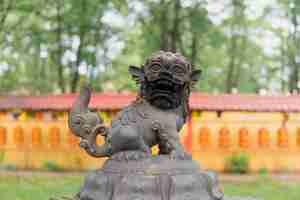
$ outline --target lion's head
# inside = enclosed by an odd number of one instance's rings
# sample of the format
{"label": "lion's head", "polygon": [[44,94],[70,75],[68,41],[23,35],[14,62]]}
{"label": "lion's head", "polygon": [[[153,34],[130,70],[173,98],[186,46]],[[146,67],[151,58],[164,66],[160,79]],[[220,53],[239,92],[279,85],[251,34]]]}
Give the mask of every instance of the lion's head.
{"label": "lion's head", "polygon": [[190,90],[194,83],[198,81],[201,71],[202,70],[195,70],[193,66],[189,63],[185,57],[178,53],[167,52],[163,51],[159,51],[149,58],[143,66],[139,67],[130,66],[129,71],[132,76],[141,86],[140,91],[140,97],[144,99],[154,106],[164,110],[173,109],[179,108],[181,106],[187,113],[188,99]]}

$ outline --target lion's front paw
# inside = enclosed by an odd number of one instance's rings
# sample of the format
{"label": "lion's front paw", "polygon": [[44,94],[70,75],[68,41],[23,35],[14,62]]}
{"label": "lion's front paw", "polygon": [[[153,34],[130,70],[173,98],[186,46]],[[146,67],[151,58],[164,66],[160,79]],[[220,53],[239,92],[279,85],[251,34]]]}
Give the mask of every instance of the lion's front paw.
{"label": "lion's front paw", "polygon": [[81,139],[79,146],[84,149],[87,150],[89,148],[89,144],[87,140],[85,139]]}
{"label": "lion's front paw", "polygon": [[192,156],[188,153],[184,151],[178,150],[173,150],[172,152],[171,150],[170,157],[171,159],[176,160],[174,159],[185,160],[191,160],[192,158]]}
{"label": "lion's front paw", "polygon": [[111,158],[112,160],[123,161],[141,160],[151,157],[151,154],[146,153],[142,151],[120,151],[122,152],[115,153]]}

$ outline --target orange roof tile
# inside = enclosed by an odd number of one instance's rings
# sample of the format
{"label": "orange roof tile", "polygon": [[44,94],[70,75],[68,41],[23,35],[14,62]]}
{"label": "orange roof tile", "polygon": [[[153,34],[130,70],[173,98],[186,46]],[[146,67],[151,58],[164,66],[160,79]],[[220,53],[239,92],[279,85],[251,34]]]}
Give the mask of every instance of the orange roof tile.
{"label": "orange roof tile", "polygon": [[[267,96],[234,94],[224,95],[214,95],[198,93],[193,93],[190,98],[190,105],[191,109],[211,111],[244,111],[273,112],[300,112],[300,95],[280,96]],[[0,110],[14,109],[43,110],[69,110],[77,94],[66,94],[64,95],[32,96],[4,96],[0,97]],[[120,109],[129,104],[135,99],[135,93],[129,93],[123,94],[117,93],[95,93],[92,97],[89,107],[93,109],[107,110],[116,109]]]}

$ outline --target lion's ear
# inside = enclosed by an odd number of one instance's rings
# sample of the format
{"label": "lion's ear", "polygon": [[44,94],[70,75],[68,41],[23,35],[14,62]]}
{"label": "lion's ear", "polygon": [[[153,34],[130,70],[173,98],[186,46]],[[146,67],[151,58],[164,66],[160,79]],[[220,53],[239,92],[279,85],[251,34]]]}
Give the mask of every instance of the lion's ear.
{"label": "lion's ear", "polygon": [[141,83],[144,79],[144,73],[143,69],[135,66],[129,66],[129,72],[132,76],[132,77],[137,83]]}
{"label": "lion's ear", "polygon": [[198,69],[197,70],[193,70],[191,74],[191,84],[194,85],[200,78],[200,76],[202,72],[202,70]]}

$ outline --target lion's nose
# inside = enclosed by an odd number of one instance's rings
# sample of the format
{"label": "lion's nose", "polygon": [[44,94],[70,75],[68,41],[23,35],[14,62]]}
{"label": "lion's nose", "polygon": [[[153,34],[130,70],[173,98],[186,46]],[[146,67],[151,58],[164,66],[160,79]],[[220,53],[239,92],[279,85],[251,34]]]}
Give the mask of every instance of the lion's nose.
{"label": "lion's nose", "polygon": [[160,72],[160,76],[161,78],[172,79],[173,75],[172,77],[172,73],[167,70],[162,70],[164,71]]}

